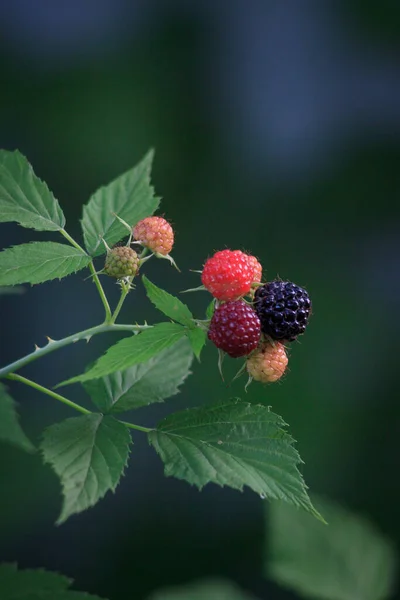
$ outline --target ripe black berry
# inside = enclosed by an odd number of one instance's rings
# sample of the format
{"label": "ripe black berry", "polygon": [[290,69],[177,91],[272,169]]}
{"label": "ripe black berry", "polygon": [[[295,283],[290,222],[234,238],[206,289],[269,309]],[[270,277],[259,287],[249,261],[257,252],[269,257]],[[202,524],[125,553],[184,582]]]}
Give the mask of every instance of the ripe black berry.
{"label": "ripe black berry", "polygon": [[273,339],[280,340],[294,341],[298,335],[304,333],[307,325],[311,309],[311,302],[308,294],[306,290],[290,282],[275,280],[264,285],[258,288],[255,294],[254,305],[256,311],[260,319],[262,331]]}
{"label": "ripe black berry", "polygon": [[237,300],[222,304],[216,309],[211,320],[208,337],[216,346],[234,358],[250,354],[257,347],[261,334],[261,328],[260,321],[256,313],[252,307],[241,300]]}

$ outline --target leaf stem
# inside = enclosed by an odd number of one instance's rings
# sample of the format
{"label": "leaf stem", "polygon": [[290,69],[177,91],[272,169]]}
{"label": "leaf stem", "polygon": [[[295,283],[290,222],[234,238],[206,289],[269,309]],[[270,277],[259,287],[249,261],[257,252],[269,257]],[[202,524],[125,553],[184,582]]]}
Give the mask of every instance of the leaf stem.
{"label": "leaf stem", "polygon": [[91,414],[91,411],[90,411],[55,392],[33,381],[21,376],[17,374],[12,373],[7,375],[7,379],[21,382],[45,394],[84,414]]}
{"label": "leaf stem", "polygon": [[37,347],[33,352],[0,369],[0,379],[30,363],[48,354],[61,348],[81,340],[86,339],[88,342],[92,336],[102,333],[112,331],[116,332],[121,331],[140,331],[153,327],[149,325],[142,325],[105,323],[82,331],[56,341],[48,338],[48,343],[42,348]]}
{"label": "leaf stem", "polygon": [[131,288],[131,282],[132,278],[129,278],[129,280],[127,283],[123,282],[121,282],[121,287],[122,289],[120,298],[117,306],[110,320],[110,324],[114,324],[119,314],[127,295],[129,292]]}
{"label": "leaf stem", "polygon": [[92,259],[88,266],[91,272],[92,276],[105,310],[105,323],[112,323],[112,316],[111,309],[104,291],[97,273],[93,263]]}
{"label": "leaf stem", "polygon": [[[88,266],[91,272],[92,276],[105,310],[105,322],[107,323],[111,322],[111,310],[106,296],[96,271],[92,259]],[[67,240],[70,244],[80,251],[87,255],[86,251],[82,247],[63,229],[61,229],[60,232]]]}
{"label": "leaf stem", "polygon": [[119,421],[123,424],[129,428],[134,429],[147,433],[154,431],[154,428],[148,428],[144,427],[134,424],[124,421]]}
{"label": "leaf stem", "polygon": [[[11,373],[6,376],[7,379],[15,381],[22,383],[39,391],[57,400],[79,412],[86,415],[93,412],[85,408],[57,393],[31,380],[19,375],[14,373]],[[153,431],[153,428],[148,428],[138,425],[124,421],[120,420],[120,422],[130,429],[133,429],[147,433]]]}

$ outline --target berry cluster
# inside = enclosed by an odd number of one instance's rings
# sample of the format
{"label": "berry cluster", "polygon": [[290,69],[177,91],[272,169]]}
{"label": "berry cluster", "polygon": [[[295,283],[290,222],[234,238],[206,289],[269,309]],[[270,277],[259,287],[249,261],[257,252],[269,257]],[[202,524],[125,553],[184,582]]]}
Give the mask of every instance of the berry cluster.
{"label": "berry cluster", "polygon": [[[276,280],[262,285],[262,267],[256,258],[239,250],[223,250],[216,253],[206,261],[202,273],[202,285],[216,298],[216,308],[209,324],[208,337],[218,349],[235,358],[247,355],[246,368],[251,379],[263,382],[274,382],[281,378],[288,364],[284,343],[293,341],[305,331],[311,311],[311,302],[306,290],[290,282]],[[246,302],[245,296],[250,297]]]}
{"label": "berry cluster", "polygon": [[132,239],[135,244],[140,244],[160,258],[167,258],[174,264],[173,260],[169,255],[174,243],[174,233],[170,224],[162,217],[153,216],[142,220],[132,227],[127,223],[118,217],[119,221],[126,227],[130,233],[129,241],[127,246],[118,246],[111,249],[107,247],[107,255],[103,273],[120,280],[129,277],[134,277],[138,273],[140,264],[149,258],[140,258],[138,255],[130,246]]}

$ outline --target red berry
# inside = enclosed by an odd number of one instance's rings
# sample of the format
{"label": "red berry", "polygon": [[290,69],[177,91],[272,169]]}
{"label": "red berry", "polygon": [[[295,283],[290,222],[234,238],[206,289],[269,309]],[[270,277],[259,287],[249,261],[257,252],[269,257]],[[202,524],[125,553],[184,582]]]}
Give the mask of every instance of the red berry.
{"label": "red berry", "polygon": [[248,256],[248,261],[250,265],[253,269],[253,278],[252,283],[260,283],[262,280],[262,267],[261,265],[255,256],[249,255]]}
{"label": "red berry", "polygon": [[254,274],[254,267],[249,264],[248,256],[239,250],[222,250],[214,254],[211,258],[206,261],[202,274],[202,283],[213,296],[218,299],[224,301],[234,300],[249,293]]}
{"label": "red berry", "polygon": [[261,333],[261,328],[259,319],[253,308],[240,299],[222,304],[216,309],[211,320],[208,337],[216,346],[234,358],[250,354],[257,346],[259,342]]}
{"label": "red berry", "polygon": [[284,345],[280,342],[276,342],[273,344],[267,342],[247,359],[246,367],[249,374],[254,380],[265,383],[274,382],[281,378],[288,364],[288,358],[286,354]]}
{"label": "red berry", "polygon": [[167,255],[171,252],[174,242],[174,233],[172,227],[164,218],[155,216],[146,218],[138,222],[133,229],[133,235],[135,240],[141,243],[152,251],[163,255]]}

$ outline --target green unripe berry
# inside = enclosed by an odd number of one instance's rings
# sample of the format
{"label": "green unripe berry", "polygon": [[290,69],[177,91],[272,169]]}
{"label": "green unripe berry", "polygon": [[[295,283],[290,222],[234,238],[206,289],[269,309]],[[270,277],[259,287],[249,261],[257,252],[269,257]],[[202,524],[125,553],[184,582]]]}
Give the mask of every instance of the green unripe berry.
{"label": "green unripe berry", "polygon": [[139,267],[139,258],[136,252],[128,246],[119,246],[110,250],[107,254],[104,271],[109,276],[119,279],[126,277],[131,277],[137,274]]}

